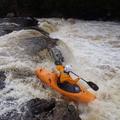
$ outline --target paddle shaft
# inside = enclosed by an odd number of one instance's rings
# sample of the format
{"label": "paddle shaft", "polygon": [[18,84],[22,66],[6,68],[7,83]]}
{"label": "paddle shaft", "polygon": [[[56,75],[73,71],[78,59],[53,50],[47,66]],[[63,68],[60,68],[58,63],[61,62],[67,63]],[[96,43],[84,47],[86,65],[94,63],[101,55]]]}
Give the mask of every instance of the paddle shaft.
{"label": "paddle shaft", "polygon": [[[86,81],[86,80],[80,77],[80,79],[81,79],[87,83],[93,90],[97,91],[99,88],[96,84],[90,81]],[[78,77],[79,77],[77,74],[71,71],[70,72]]]}
{"label": "paddle shaft", "polygon": [[[70,70],[71,73],[78,77],[79,77],[77,74],[71,71]],[[86,80],[80,77],[80,79],[81,79],[86,82],[88,82]]]}

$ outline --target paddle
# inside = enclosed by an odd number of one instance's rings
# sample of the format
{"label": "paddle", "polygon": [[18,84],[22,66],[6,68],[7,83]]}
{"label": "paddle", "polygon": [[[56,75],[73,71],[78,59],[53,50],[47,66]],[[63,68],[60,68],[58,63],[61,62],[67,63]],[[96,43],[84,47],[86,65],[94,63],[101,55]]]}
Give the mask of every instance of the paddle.
{"label": "paddle", "polygon": [[[85,81],[93,90],[97,91],[99,88],[96,84],[90,81],[86,81],[85,79],[81,78],[81,80]],[[78,77],[80,77],[78,75],[71,71],[70,72]]]}

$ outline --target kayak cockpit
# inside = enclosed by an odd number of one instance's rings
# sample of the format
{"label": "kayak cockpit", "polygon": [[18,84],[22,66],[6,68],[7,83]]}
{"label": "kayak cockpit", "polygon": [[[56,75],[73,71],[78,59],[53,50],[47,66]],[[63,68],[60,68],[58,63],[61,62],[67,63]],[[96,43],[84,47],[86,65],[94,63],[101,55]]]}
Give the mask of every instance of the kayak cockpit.
{"label": "kayak cockpit", "polygon": [[75,93],[79,93],[81,90],[79,86],[77,85],[73,85],[69,83],[57,83],[58,87],[63,90],[67,92]]}

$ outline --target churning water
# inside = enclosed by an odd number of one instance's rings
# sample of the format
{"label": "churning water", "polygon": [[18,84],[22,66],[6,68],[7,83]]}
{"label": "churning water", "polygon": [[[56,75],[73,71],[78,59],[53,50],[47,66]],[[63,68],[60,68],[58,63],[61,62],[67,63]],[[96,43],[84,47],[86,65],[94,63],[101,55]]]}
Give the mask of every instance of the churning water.
{"label": "churning water", "polygon": [[[85,21],[73,20],[74,22],[67,21],[58,19],[48,19],[48,21],[55,25],[58,31],[51,33],[50,36],[54,38],[58,38],[62,41],[58,44],[65,58],[65,63],[71,63],[76,72],[86,80],[95,82],[100,87],[99,91],[95,92],[89,88],[89,90],[96,94],[97,99],[91,103],[87,105],[80,104],[79,107],[80,113],[80,117],[84,120],[119,120],[120,118],[120,58],[120,27],[119,23],[111,22]],[[35,68],[40,66],[47,67],[51,67],[53,64],[47,51],[39,52],[34,47],[31,42],[27,42],[28,38],[39,36],[42,35],[38,32],[33,30],[23,30],[19,31],[15,31],[9,34],[0,37],[0,70],[6,71],[7,78],[6,81],[6,88],[0,91],[0,114],[2,114],[9,110],[14,108],[19,109],[19,105],[32,98],[38,97],[41,98],[48,98],[51,93],[50,90],[44,90],[41,86],[39,82],[36,78],[34,72]]]}
{"label": "churning water", "polygon": [[63,21],[59,26],[59,31],[55,33],[52,33],[51,36],[54,37],[58,38],[64,41],[67,46],[68,44],[68,46],[72,52],[73,53],[68,53],[74,55],[74,63],[72,63],[77,69],[78,74],[87,80],[93,81],[99,85],[99,91],[95,93],[97,97],[97,100],[96,100],[92,103],[86,106],[80,105],[79,106],[80,111],[80,115],[83,120],[119,120],[120,118],[120,24],[112,22],[105,22],[91,21],[93,22],[86,21],[82,21],[76,20],[74,24],[72,24],[69,22]]}

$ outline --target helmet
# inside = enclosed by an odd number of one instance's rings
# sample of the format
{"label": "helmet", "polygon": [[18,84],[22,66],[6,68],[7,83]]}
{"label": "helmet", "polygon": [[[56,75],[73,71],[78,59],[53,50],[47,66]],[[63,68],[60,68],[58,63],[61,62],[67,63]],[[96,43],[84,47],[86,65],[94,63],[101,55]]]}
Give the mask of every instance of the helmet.
{"label": "helmet", "polygon": [[72,65],[66,65],[64,69],[65,72],[69,72],[72,71]]}

